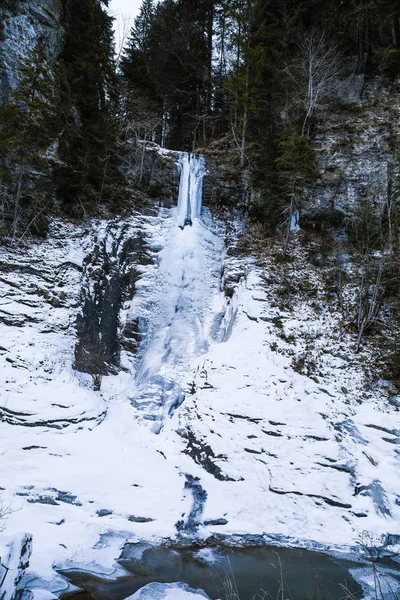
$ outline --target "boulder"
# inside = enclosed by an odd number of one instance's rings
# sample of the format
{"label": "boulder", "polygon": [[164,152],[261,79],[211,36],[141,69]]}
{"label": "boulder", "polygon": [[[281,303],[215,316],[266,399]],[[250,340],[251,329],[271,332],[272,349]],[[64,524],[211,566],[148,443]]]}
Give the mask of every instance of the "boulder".
{"label": "boulder", "polygon": [[179,582],[177,583],[171,583],[167,584],[157,583],[151,583],[138,590],[137,592],[125,600],[201,600],[205,598],[209,600],[209,598],[203,590],[190,588],[187,584]]}
{"label": "boulder", "polygon": [[22,533],[11,537],[0,537],[0,598],[3,600],[14,600],[17,596],[17,587],[29,565],[29,561],[32,550],[32,536],[26,533]]}

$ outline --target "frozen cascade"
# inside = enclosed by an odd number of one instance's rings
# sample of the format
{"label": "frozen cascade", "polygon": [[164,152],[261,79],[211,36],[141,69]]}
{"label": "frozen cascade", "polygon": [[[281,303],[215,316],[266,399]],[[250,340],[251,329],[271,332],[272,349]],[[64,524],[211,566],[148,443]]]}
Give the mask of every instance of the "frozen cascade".
{"label": "frozen cascade", "polygon": [[192,225],[194,220],[200,217],[202,202],[202,187],[205,170],[204,159],[202,155],[190,155],[187,153],[180,153],[179,165],[181,172],[179,193],[178,206],[177,210],[180,226]]}
{"label": "frozen cascade", "polygon": [[144,418],[154,422],[154,429],[157,433],[161,428],[164,417],[171,413],[183,400],[190,387],[195,359],[207,349],[217,316],[224,308],[224,299],[221,290],[222,263],[225,255],[224,232],[222,225],[213,220],[208,209],[202,207],[202,184],[205,171],[204,158],[200,155],[180,153],[178,164],[181,172],[178,205],[172,209],[161,209],[156,223],[152,222],[148,230],[148,242],[154,251],[154,264],[151,269],[146,268],[137,285],[137,292],[132,304],[129,317],[137,320],[141,340],[136,359],[135,391],[132,401]]}

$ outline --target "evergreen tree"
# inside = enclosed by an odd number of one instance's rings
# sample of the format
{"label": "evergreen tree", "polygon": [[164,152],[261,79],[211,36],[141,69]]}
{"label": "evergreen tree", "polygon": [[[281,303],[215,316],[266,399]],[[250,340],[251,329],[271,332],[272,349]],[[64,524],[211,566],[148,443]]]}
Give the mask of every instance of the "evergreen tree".
{"label": "evergreen tree", "polygon": [[206,146],[216,137],[223,137],[236,154],[236,166],[241,169],[246,186],[258,189],[258,205],[251,208],[253,215],[269,223],[272,231],[277,224],[278,209],[287,198],[287,172],[282,165],[285,145],[294,139],[311,138],[319,109],[329,98],[328,94],[344,67],[349,74],[357,61],[356,70],[369,74],[383,73],[393,76],[399,70],[400,8],[397,0],[296,0],[163,0],[155,6],[148,0],[144,0],[127,51],[123,67],[123,75],[129,89],[150,105],[155,114],[161,114],[163,126],[157,130],[157,139],[163,144],[176,149],[189,149]]}
{"label": "evergreen tree", "polygon": [[112,24],[112,18],[107,15],[99,0],[65,0],[64,9],[64,19],[66,30],[66,40],[61,58],[60,77],[62,100],[65,123],[60,139],[60,155],[63,163],[57,174],[56,182],[59,194],[65,205],[72,210],[105,202],[113,202],[118,194],[114,188],[118,185],[118,175],[116,150],[117,134],[116,119],[118,107],[117,84],[115,71]]}
{"label": "evergreen tree", "polygon": [[131,37],[130,46],[133,46],[137,50],[147,54],[150,52],[150,37],[155,11],[154,0],[143,0],[142,3],[139,14],[135,19],[134,26],[131,33]]}
{"label": "evergreen tree", "polygon": [[[129,38],[127,46],[124,51],[121,62],[121,70],[125,84],[125,89],[129,96],[139,97],[146,100],[151,103],[153,109],[157,111],[156,107],[159,101],[156,88],[155,80],[151,71],[151,67],[150,54],[152,50],[151,41],[151,32],[154,16],[154,0],[143,0],[139,15],[137,16]],[[129,113],[129,102],[127,108]]]}
{"label": "evergreen tree", "polygon": [[212,61],[214,0],[167,0],[157,5],[153,12],[151,3],[145,0],[138,18],[135,23],[125,56],[122,62],[122,72],[130,90],[136,90],[157,106],[162,117],[163,127],[159,137],[161,142],[177,149],[185,148],[189,149],[206,142],[211,128],[211,118],[213,99],[213,69]]}
{"label": "evergreen tree", "polygon": [[20,68],[18,88],[11,92],[6,102],[0,106],[0,172],[2,183],[3,222],[11,222],[10,235],[14,241],[21,227],[39,231],[39,218],[48,199],[50,191],[51,157],[50,147],[54,143],[58,126],[59,125],[55,81],[54,76],[47,62],[43,44],[40,40]]}
{"label": "evergreen tree", "polygon": [[294,212],[300,208],[300,203],[304,196],[304,189],[306,185],[310,185],[314,182],[316,175],[314,150],[310,145],[305,136],[297,134],[295,130],[290,136],[279,144],[279,154],[275,162],[276,163],[282,186],[282,190],[288,201],[285,211],[284,228],[285,232],[283,250],[285,255],[287,254],[292,224],[292,219]]}

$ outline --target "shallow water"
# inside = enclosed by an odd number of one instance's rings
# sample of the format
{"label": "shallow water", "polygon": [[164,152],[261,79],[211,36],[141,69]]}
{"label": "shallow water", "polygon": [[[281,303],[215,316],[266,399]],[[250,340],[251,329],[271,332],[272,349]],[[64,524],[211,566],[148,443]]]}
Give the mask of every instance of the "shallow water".
{"label": "shallow water", "polygon": [[165,583],[182,581],[194,588],[201,588],[214,600],[226,596],[224,582],[228,581],[234,585],[240,600],[249,600],[262,591],[268,591],[268,597],[273,599],[308,600],[312,599],[331,600],[340,600],[346,596],[343,585],[357,598],[363,597],[361,588],[348,571],[352,565],[334,559],[326,555],[301,549],[277,549],[269,547],[242,548],[203,550],[198,553],[185,549],[151,548],[147,549],[137,558],[129,557],[129,550],[120,562],[131,574],[115,581],[108,581],[84,572],[74,571],[62,572],[68,579],[87,593],[64,595],[70,600],[123,600],[148,583],[155,581]]}

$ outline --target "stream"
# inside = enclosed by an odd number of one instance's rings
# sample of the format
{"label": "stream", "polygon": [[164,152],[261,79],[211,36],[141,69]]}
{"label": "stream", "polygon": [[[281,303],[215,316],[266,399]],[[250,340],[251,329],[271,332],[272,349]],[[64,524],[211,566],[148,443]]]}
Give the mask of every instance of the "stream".
{"label": "stream", "polygon": [[233,584],[239,600],[251,600],[256,595],[268,591],[268,597],[295,600],[308,600],[312,599],[339,600],[345,598],[347,589],[355,598],[362,598],[362,589],[348,570],[356,565],[349,561],[337,560],[327,555],[302,549],[259,547],[223,549],[206,549],[195,552],[187,549],[153,548],[144,549],[139,559],[131,557],[123,558],[119,561],[129,574],[113,581],[81,571],[63,571],[62,574],[72,583],[85,591],[62,596],[66,600],[124,600],[150,582],[170,583],[179,581],[186,583],[191,587],[204,590],[212,600],[227,596],[227,585]]}

